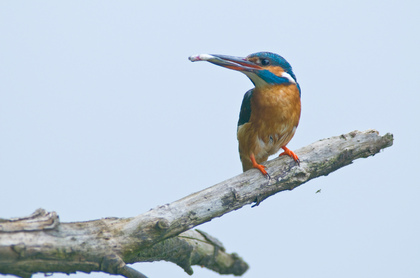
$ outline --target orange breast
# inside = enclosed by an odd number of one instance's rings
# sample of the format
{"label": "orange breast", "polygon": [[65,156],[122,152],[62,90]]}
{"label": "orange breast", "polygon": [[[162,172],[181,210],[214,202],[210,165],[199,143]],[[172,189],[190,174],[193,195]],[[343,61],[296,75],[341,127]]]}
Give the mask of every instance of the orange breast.
{"label": "orange breast", "polygon": [[258,164],[267,160],[269,156],[275,153],[282,147],[287,145],[292,138],[298,125],[301,111],[301,105],[299,91],[295,84],[279,85],[270,86],[260,89],[255,88],[252,96],[251,105],[251,116],[249,122],[239,127],[238,132],[239,150],[242,162],[245,170],[252,168],[252,164],[249,158],[252,153],[255,157]]}

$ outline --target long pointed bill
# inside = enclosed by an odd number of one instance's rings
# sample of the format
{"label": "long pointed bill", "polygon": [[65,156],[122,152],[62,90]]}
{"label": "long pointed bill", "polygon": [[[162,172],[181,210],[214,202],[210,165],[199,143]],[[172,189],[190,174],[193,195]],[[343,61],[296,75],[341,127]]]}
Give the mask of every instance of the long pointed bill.
{"label": "long pointed bill", "polygon": [[202,54],[198,55],[189,56],[189,60],[193,62],[200,61],[207,61],[216,65],[231,69],[233,70],[249,72],[254,72],[255,70],[259,70],[263,69],[259,66],[246,60],[243,58],[224,55]]}

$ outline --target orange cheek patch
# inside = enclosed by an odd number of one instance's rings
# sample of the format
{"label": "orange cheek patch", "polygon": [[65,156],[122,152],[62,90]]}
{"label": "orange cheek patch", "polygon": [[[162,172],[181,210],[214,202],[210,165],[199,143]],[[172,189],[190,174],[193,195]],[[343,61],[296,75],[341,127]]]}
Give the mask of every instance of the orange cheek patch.
{"label": "orange cheek patch", "polygon": [[268,66],[263,68],[265,69],[280,77],[282,77],[282,73],[285,71],[280,67],[276,66]]}

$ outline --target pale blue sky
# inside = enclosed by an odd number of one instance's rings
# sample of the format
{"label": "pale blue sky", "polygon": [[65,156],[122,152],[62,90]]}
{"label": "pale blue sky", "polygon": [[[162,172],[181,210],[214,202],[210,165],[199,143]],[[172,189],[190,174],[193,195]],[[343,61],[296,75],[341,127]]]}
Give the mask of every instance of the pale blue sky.
{"label": "pale blue sky", "polygon": [[[394,146],[371,158],[360,160],[328,176],[314,180],[291,192],[284,192],[270,198],[255,208],[245,207],[199,227],[222,241],[229,252],[238,252],[252,267],[243,277],[333,278],[394,277],[420,277],[419,181],[414,174],[418,171],[419,71],[419,1],[313,1],[1,1],[0,6],[0,182],[1,189],[0,217],[28,215],[39,207],[57,211],[62,221],[90,220],[110,216],[127,217],[136,215],[241,173],[241,165],[237,151],[236,125],[243,94],[253,85],[244,75],[205,63],[192,63],[187,59],[191,54],[212,53],[242,56],[259,51],[272,51],[284,56],[292,65],[302,89],[302,118],[295,137],[288,146],[297,149],[320,139],[356,130],[377,129],[382,133],[391,132],[395,137]],[[132,266],[150,277],[189,277],[178,267],[169,263],[140,263]],[[193,277],[214,278],[220,275],[195,266]],[[87,277],[81,273],[71,277]],[[104,277],[103,273],[89,277]]]}

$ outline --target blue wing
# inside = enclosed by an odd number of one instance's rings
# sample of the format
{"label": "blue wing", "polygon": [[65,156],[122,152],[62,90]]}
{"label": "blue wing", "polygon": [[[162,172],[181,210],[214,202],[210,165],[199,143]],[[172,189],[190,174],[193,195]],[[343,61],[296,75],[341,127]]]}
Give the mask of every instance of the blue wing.
{"label": "blue wing", "polygon": [[252,88],[251,90],[247,91],[244,96],[241,107],[240,112],[238,124],[238,127],[248,122],[250,118],[251,114],[251,101],[253,90]]}

